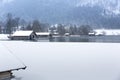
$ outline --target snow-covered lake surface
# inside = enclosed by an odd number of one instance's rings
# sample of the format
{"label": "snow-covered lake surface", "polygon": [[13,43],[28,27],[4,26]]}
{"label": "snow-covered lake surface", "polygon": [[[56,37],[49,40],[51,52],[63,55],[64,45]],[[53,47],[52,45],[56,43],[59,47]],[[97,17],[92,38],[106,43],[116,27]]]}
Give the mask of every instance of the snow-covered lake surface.
{"label": "snow-covered lake surface", "polygon": [[7,49],[7,47],[0,43],[0,63],[1,67],[0,68],[0,72],[5,71],[9,71],[10,70],[20,68],[25,66],[16,58],[16,55],[15,57],[9,49]]}
{"label": "snow-covered lake surface", "polygon": [[[27,66],[27,68],[26,70],[14,71],[13,73],[17,77],[11,80],[119,80],[120,78],[120,43],[60,43],[40,42],[34,42],[16,41],[0,41],[0,44],[2,44],[8,47],[13,53],[15,55],[21,59]],[[10,61],[6,63],[10,63],[12,61]],[[5,61],[7,59],[6,57]]]}

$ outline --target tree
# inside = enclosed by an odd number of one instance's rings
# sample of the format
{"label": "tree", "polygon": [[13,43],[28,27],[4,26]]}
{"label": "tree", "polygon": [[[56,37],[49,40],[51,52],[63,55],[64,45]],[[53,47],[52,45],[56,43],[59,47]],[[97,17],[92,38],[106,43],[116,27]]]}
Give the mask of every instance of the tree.
{"label": "tree", "polygon": [[23,19],[20,20],[20,25],[25,28],[25,27],[27,24],[27,22]]}
{"label": "tree", "polygon": [[60,35],[64,35],[65,33],[65,29],[63,25],[62,24],[58,24],[57,30]]}
{"label": "tree", "polygon": [[78,27],[77,29],[76,25],[73,26],[74,35],[78,35]]}
{"label": "tree", "polygon": [[14,27],[18,27],[17,28],[19,27],[20,19],[21,18],[17,17],[13,19]]}
{"label": "tree", "polygon": [[51,34],[54,34],[56,30],[56,28],[57,27],[53,26],[49,28]]}
{"label": "tree", "polygon": [[8,13],[7,16],[6,29],[6,33],[11,34],[12,32],[12,28],[14,24],[13,23],[12,14],[10,13]]}
{"label": "tree", "polygon": [[40,24],[41,26],[41,32],[47,32],[49,27],[51,26],[47,23],[42,23]]}
{"label": "tree", "polygon": [[0,35],[2,32],[2,28],[0,24]]}
{"label": "tree", "polygon": [[69,33],[72,35],[78,35],[78,27],[76,27],[76,25],[71,26],[73,25],[71,25],[69,29]]}
{"label": "tree", "polygon": [[34,20],[32,26],[32,30],[36,32],[40,32],[41,30],[41,25],[39,21],[38,20]]}
{"label": "tree", "polygon": [[74,35],[74,31],[73,26],[70,26],[69,31],[70,35]]}
{"label": "tree", "polygon": [[5,25],[4,24],[1,20],[0,22],[0,34],[3,33],[3,27],[1,27]]}
{"label": "tree", "polygon": [[7,16],[6,24],[5,25],[6,29],[6,33],[9,34],[11,34],[14,30],[15,32],[17,28],[18,29],[20,18],[18,17],[13,18],[12,14],[10,13],[8,13]]}
{"label": "tree", "polygon": [[81,26],[80,26],[78,30],[79,30],[79,34],[82,35],[88,35],[89,32],[92,32],[92,28],[88,25],[83,25]]}
{"label": "tree", "polygon": [[32,27],[30,22],[29,22],[26,28],[26,30],[32,30]]}

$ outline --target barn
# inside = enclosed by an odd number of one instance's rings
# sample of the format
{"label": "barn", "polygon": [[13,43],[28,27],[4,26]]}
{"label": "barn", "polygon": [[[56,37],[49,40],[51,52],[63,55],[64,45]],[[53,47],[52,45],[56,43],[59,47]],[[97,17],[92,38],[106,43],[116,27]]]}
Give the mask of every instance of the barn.
{"label": "barn", "polygon": [[35,32],[33,31],[16,31],[16,32],[9,36],[7,37],[10,38],[12,40],[36,40],[37,36]]}

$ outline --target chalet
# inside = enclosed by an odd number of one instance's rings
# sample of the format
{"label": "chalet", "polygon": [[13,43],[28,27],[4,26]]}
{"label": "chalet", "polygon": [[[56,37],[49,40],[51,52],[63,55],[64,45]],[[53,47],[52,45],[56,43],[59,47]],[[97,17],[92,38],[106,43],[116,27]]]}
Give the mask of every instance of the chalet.
{"label": "chalet", "polygon": [[22,69],[26,69],[26,66],[22,64],[23,63],[18,60],[16,59],[18,58],[14,58],[16,57],[12,54],[11,53],[9,50],[7,50],[5,46],[1,44],[0,45],[1,52],[0,55],[0,66],[1,64],[0,71],[0,80],[7,80],[13,77],[13,73],[12,72],[17,70],[17,71]]}
{"label": "chalet", "polygon": [[12,40],[36,40],[37,36],[35,32],[31,31],[16,31],[16,32],[9,36],[7,37],[10,38]]}

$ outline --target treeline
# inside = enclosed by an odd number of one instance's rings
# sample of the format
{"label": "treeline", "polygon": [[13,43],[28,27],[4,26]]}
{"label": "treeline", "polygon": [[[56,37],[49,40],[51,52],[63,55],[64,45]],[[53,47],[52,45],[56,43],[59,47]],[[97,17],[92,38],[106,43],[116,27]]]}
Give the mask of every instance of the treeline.
{"label": "treeline", "polygon": [[39,20],[27,21],[23,19],[20,19],[20,17],[15,17],[11,15],[13,14],[9,13],[8,13],[6,17],[6,20],[4,21],[0,21],[0,33],[11,34],[15,31],[18,30],[32,30],[36,32],[45,32],[58,33],[60,35],[64,35],[65,33],[69,33],[71,35],[88,35],[88,33],[93,31],[92,27],[88,25],[81,25],[81,26],[69,24],[68,25],[62,24],[51,25],[53,26],[49,25],[51,24],[45,23],[41,23]]}
{"label": "treeline", "polygon": [[71,25],[63,25],[65,24],[61,25],[63,24],[59,24],[56,26],[54,26],[50,28],[51,32],[57,31],[60,35],[64,35],[65,33],[69,33],[71,35],[88,35],[88,33],[93,32],[92,26],[91,28],[89,25],[80,25],[82,26],[75,25],[69,24]]}
{"label": "treeline", "polygon": [[46,23],[42,23],[38,20],[28,21],[25,20],[20,18],[21,17],[15,17],[11,15],[13,14],[9,13],[8,13],[6,17],[5,21],[0,21],[0,33],[10,34],[17,30],[32,30],[36,32],[45,32],[49,30],[47,29],[51,26],[50,25]]}

